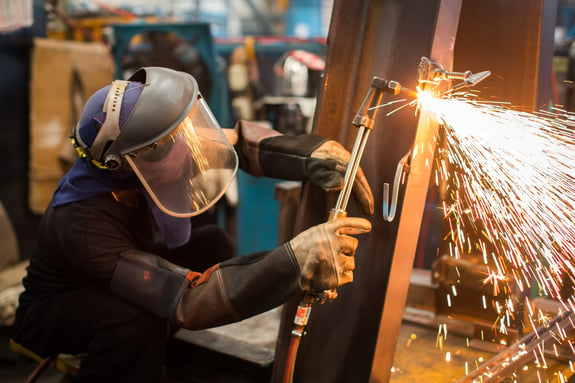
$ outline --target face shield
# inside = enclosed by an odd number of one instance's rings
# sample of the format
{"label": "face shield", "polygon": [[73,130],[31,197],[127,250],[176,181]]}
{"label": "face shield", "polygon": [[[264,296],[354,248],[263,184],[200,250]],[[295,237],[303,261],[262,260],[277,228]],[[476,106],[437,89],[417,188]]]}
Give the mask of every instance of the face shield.
{"label": "face shield", "polygon": [[203,98],[199,97],[188,114],[171,133],[151,145],[124,155],[124,158],[136,174],[154,202],[164,213],[176,217],[192,217],[205,211],[215,204],[224,194],[237,172],[238,162],[237,154],[226,138]]}

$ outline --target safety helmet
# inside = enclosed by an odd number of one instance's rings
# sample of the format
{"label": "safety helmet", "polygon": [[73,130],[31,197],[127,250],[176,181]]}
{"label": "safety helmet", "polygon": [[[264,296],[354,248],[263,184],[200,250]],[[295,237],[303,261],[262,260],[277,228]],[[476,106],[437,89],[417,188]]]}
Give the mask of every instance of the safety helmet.
{"label": "safety helmet", "polygon": [[198,88],[196,80],[190,74],[161,67],[146,67],[138,70],[126,81],[118,80],[97,92],[87,101],[78,125],[72,132],[72,140],[79,154],[92,162],[95,166],[112,171],[129,168],[135,173],[156,205],[165,213],[177,217],[191,217],[208,209],[222,196],[235,176],[238,165],[237,155],[225,136]]}

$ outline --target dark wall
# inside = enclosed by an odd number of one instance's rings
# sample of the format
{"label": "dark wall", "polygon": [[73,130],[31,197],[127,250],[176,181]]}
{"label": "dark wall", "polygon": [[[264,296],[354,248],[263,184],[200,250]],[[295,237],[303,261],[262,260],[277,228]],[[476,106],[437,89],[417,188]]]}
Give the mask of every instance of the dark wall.
{"label": "dark wall", "polygon": [[462,68],[475,72],[490,70],[492,74],[476,88],[480,93],[481,98],[496,101],[511,102],[514,107],[530,112],[547,107],[551,99],[552,69],[554,42],[554,30],[557,19],[557,0],[529,0],[519,1],[493,0],[488,7],[481,1],[464,2],[455,47],[454,68]]}

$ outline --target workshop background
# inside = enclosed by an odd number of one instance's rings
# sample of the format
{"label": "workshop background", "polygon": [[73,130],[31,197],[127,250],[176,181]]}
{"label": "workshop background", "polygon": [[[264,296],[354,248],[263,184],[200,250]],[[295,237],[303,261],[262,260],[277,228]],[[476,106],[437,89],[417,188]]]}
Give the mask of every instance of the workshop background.
{"label": "workshop background", "polygon": [[[561,110],[575,113],[575,0],[442,0],[241,0],[0,0],[0,346],[0,382],[24,382],[39,364],[26,350],[12,348],[9,341],[14,311],[39,220],[57,184],[76,157],[68,138],[89,95],[115,78],[124,78],[141,66],[165,66],[192,73],[222,127],[232,127],[237,119],[253,120],[286,134],[295,135],[315,131],[339,140],[351,150],[356,129],[339,128],[350,123],[364,92],[373,73],[415,87],[419,58],[431,52],[448,60],[442,64],[461,71],[492,70],[486,90],[525,109]],[[443,213],[439,207],[442,189],[431,186],[424,194],[425,204],[409,262],[409,273],[401,273],[409,286],[399,314],[388,319],[386,308],[394,274],[393,247],[401,229],[398,215],[390,230],[376,227],[374,236],[388,241],[381,247],[376,237],[368,253],[384,260],[369,272],[358,270],[353,289],[363,289],[362,294],[342,290],[340,301],[323,304],[304,339],[296,370],[296,382],[562,382],[573,381],[575,352],[570,341],[558,342],[554,333],[540,335],[556,353],[541,352],[538,360],[531,351],[532,329],[519,319],[503,333],[492,331],[506,296],[494,294],[493,287],[481,282],[488,272],[478,256],[460,260],[446,255]],[[178,332],[179,347],[171,367],[178,382],[281,382],[293,308],[287,305],[243,322],[211,330]],[[327,214],[331,201],[302,183],[256,178],[241,172],[223,200],[197,220],[221,225],[235,237],[237,255],[273,248],[289,239],[303,226],[314,220],[314,208]],[[387,138],[387,149],[399,160],[417,134],[414,110],[397,112],[408,129],[400,136],[391,133],[390,124],[377,138]],[[555,300],[535,292],[529,297],[535,310],[548,313],[556,326],[572,337],[573,323]],[[380,175],[392,183],[397,160],[378,173],[380,157],[373,155],[363,163],[378,199],[375,219],[383,226]],[[39,382],[65,382],[77,366],[77,360],[61,357],[40,376]],[[457,30],[457,37],[439,53],[435,44],[442,27]],[[458,281],[459,301],[451,306],[444,298]],[[520,344],[529,356],[517,362],[511,359]],[[399,332],[384,332],[388,320],[395,321]],[[368,155],[383,148],[370,141]],[[486,299],[494,305],[481,308]]]}

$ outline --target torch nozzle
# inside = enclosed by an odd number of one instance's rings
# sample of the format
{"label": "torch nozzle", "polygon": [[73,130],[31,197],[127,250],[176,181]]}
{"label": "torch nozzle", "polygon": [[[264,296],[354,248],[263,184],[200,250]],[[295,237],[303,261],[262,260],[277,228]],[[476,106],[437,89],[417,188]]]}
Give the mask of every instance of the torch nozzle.
{"label": "torch nozzle", "polygon": [[462,88],[473,86],[475,85],[486,78],[490,76],[491,72],[489,71],[484,71],[474,74],[470,72],[469,72],[468,76],[461,82],[451,87],[450,92],[453,92]]}
{"label": "torch nozzle", "polygon": [[374,110],[380,106],[384,93],[388,93],[393,95],[397,95],[401,94],[407,97],[413,98],[417,98],[418,94],[416,91],[402,87],[400,83],[396,81],[389,81],[378,77],[374,77],[371,86],[362,103],[358,112],[354,118],[353,125],[360,127],[362,126],[368,129],[373,128],[373,118]]}
{"label": "torch nozzle", "polygon": [[388,81],[387,86],[385,89],[388,93],[390,93],[394,95],[400,95],[400,94],[410,98],[417,98],[418,94],[417,92],[411,89],[403,87],[399,82],[393,81]]}
{"label": "torch nozzle", "polygon": [[466,80],[466,82],[470,85],[475,85],[478,83],[491,75],[491,71],[484,71],[479,73],[471,74]]}
{"label": "torch nozzle", "polygon": [[417,98],[418,94],[417,91],[404,87],[400,83],[396,81],[390,80],[386,80],[376,77],[372,81],[372,89],[376,89],[382,92],[388,93],[394,95],[403,95],[407,97],[413,98]]}

